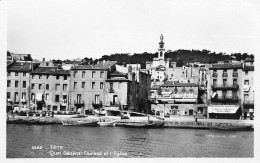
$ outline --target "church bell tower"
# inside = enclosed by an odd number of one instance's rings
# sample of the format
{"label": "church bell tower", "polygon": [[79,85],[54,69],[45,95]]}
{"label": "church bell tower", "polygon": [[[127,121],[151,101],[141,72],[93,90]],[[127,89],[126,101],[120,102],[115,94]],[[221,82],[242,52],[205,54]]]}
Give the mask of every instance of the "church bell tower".
{"label": "church bell tower", "polygon": [[164,55],[165,51],[164,53],[165,49],[164,48],[163,36],[161,33],[160,39],[158,53],[158,59],[160,60],[164,60],[165,59]]}

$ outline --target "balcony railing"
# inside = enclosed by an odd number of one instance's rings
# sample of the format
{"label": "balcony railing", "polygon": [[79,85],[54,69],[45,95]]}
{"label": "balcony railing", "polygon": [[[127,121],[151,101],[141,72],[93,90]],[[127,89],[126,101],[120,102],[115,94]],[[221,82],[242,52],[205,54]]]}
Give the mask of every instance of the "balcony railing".
{"label": "balcony railing", "polygon": [[238,73],[236,72],[234,72],[233,75],[233,77],[238,77]]}
{"label": "balcony railing", "polygon": [[247,101],[243,101],[243,105],[254,105],[254,101],[252,100],[245,100]]}
{"label": "balcony railing", "polygon": [[84,105],[84,100],[74,100],[74,104],[79,105]]}
{"label": "balcony railing", "polygon": [[211,101],[214,102],[223,102],[238,103],[239,102],[239,98],[236,96],[227,96],[223,97],[219,96],[218,98],[212,98]]}
{"label": "balcony railing", "polygon": [[114,89],[112,88],[110,88],[109,91],[109,93],[114,93]]}
{"label": "balcony railing", "polygon": [[110,106],[120,106],[120,104],[121,103],[117,102],[110,101]]}
{"label": "balcony railing", "polygon": [[161,99],[195,99],[199,96],[192,94],[172,94],[168,96],[156,96],[155,98],[155,96],[152,98]]}
{"label": "balcony railing", "polygon": [[95,109],[98,108],[102,107],[102,101],[92,101],[92,105]]}
{"label": "balcony railing", "polygon": [[228,73],[224,72],[223,75],[223,77],[228,77]]}
{"label": "balcony railing", "polygon": [[218,75],[215,71],[215,73],[213,73],[213,77],[218,77]]}
{"label": "balcony railing", "polygon": [[212,89],[223,89],[238,90],[239,89],[239,85],[235,84],[220,84],[216,85],[218,84],[213,84],[212,87]]}

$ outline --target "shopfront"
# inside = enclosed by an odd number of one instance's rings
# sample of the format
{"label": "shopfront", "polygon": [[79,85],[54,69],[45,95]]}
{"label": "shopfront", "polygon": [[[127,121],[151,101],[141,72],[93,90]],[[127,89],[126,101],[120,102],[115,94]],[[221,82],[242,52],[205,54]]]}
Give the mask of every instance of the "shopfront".
{"label": "shopfront", "polygon": [[240,106],[230,105],[210,105],[212,106],[208,106],[208,117],[214,119],[240,119],[240,118],[242,114],[242,110]]}

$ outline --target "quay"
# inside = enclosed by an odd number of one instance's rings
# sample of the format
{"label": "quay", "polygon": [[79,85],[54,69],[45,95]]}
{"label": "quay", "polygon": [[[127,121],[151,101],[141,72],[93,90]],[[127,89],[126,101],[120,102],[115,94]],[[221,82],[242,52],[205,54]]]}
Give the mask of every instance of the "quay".
{"label": "quay", "polygon": [[[195,120],[193,116],[172,116],[164,119],[165,124],[164,125],[165,128],[182,128],[203,129],[218,129],[227,127],[232,128],[239,128],[239,127],[243,128],[248,127],[252,130],[254,129],[254,121],[252,120],[242,120],[220,119],[198,119],[197,122]],[[55,115],[52,117],[39,117],[29,116],[7,115],[7,123],[26,124],[62,124],[62,120],[63,121],[75,115]],[[119,117],[109,117],[116,119],[116,126],[121,126],[125,123],[130,122],[132,122],[136,120],[126,119],[122,119]],[[88,116],[88,120],[89,119],[94,121],[99,119],[99,117],[93,116]],[[79,118],[72,118],[75,120],[81,119]]]}

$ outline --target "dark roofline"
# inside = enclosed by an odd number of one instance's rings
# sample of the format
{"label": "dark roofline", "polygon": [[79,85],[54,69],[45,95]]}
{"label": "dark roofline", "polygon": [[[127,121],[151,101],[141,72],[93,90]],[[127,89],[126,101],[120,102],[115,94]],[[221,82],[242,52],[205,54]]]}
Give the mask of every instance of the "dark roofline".
{"label": "dark roofline", "polygon": [[213,66],[208,69],[210,70],[214,70],[215,69],[219,70],[224,69],[242,69],[243,68],[242,64],[213,64],[215,65],[211,65]]}

